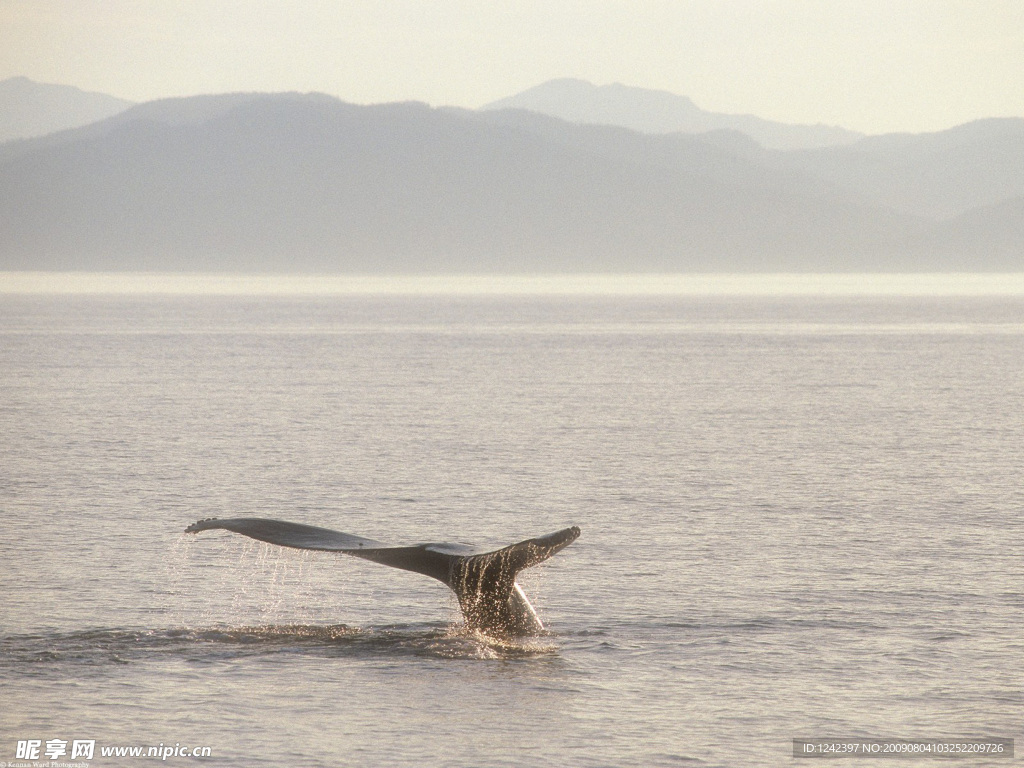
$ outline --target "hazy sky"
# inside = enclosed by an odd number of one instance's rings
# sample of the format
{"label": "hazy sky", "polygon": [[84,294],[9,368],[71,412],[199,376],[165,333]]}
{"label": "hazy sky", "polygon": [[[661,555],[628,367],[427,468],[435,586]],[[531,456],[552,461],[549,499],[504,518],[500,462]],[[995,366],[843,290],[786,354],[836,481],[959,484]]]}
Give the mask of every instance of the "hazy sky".
{"label": "hazy sky", "polygon": [[21,74],[39,81],[70,84],[135,100],[224,91],[323,91],[357,103],[413,99],[473,108],[556,77],[578,77],[600,84],[615,82],[685,94],[706,110],[750,113],[780,121],[836,124],[867,132],[936,130],[985,116],[1024,116],[1024,0],[504,0],[153,0],[0,0],[0,79]]}

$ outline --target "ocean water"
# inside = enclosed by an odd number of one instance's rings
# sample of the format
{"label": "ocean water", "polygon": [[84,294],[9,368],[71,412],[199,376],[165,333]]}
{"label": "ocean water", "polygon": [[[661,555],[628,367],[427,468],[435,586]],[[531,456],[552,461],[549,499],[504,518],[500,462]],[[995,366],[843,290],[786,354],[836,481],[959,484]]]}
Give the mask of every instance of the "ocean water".
{"label": "ocean water", "polygon": [[[15,762],[19,740],[95,740],[94,766],[144,764],[155,760],[100,756],[101,746],[209,746],[208,758],[170,756],[166,765],[271,766],[760,766],[821,764],[792,758],[793,738],[1015,738],[1020,750],[1024,696],[1024,299],[1011,297],[323,296],[7,296],[0,296],[0,761]],[[336,555],[285,550],[221,531],[187,537],[183,528],[199,518],[250,515],[324,526],[389,542],[457,541],[498,546],[579,524],[581,539],[521,579],[548,632],[526,642],[500,642],[464,631],[454,597],[431,579]],[[1008,765],[1004,759],[970,758],[963,765]]]}

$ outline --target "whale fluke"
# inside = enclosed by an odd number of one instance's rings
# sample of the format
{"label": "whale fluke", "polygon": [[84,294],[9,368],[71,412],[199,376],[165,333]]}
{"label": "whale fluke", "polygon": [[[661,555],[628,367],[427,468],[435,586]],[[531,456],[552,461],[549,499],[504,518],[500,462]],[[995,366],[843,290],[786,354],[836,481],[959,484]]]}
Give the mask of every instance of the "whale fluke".
{"label": "whale fluke", "polygon": [[447,543],[428,543],[409,546],[392,546],[382,542],[318,527],[270,519],[254,518],[211,519],[199,520],[185,529],[186,533],[198,533],[205,530],[224,529],[272,544],[300,549],[343,553],[393,567],[426,575],[443,582],[455,592],[468,626],[491,635],[516,636],[535,634],[543,630],[543,625],[516,581],[516,573],[549,558],[578,538],[581,530],[575,526],[544,536],[530,539],[493,551],[481,552],[467,545]]}

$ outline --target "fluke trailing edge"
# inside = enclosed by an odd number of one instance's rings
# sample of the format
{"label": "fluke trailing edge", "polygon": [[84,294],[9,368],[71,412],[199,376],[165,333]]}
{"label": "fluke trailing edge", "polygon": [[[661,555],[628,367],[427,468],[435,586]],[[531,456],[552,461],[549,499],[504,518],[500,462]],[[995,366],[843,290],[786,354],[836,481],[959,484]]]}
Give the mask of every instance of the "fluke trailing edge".
{"label": "fluke trailing edge", "polygon": [[574,526],[548,535],[523,541],[495,551],[481,552],[467,545],[447,543],[430,543],[400,547],[323,528],[269,519],[253,518],[212,519],[198,521],[185,529],[186,534],[215,529],[225,529],[262,541],[291,548],[343,553],[382,564],[430,576],[448,585],[456,594],[467,623],[470,627],[492,635],[521,636],[539,633],[544,628],[536,613],[516,581],[517,572],[546,560],[577,539],[581,530]]}

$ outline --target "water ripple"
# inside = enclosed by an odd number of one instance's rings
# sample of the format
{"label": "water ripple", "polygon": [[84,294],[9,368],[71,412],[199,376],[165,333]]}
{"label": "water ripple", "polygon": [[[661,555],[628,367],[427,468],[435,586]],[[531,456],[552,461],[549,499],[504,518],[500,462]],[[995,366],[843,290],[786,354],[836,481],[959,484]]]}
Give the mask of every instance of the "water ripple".
{"label": "water ripple", "polygon": [[37,667],[98,666],[113,664],[127,664],[174,658],[203,663],[250,657],[296,654],[326,657],[429,657],[449,659],[511,659],[532,657],[557,652],[557,647],[549,637],[500,640],[456,626],[422,624],[359,628],[342,625],[276,625],[147,630],[110,628],[76,632],[14,635],[0,639],[0,668],[15,672]]}

